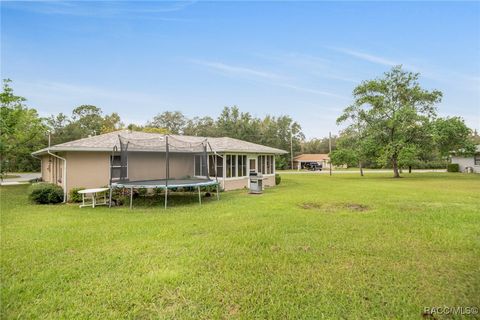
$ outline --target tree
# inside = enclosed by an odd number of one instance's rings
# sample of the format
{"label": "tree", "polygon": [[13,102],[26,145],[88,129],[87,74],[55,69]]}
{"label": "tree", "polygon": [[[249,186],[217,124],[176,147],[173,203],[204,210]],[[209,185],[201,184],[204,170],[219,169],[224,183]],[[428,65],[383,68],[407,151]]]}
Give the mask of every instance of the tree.
{"label": "tree", "polygon": [[35,150],[44,147],[46,143],[46,127],[35,109],[29,108],[25,105],[26,100],[24,97],[16,96],[10,86],[11,80],[6,78],[3,82],[3,87],[0,96],[0,149],[1,171],[29,171],[38,170],[40,163],[29,154]]}
{"label": "tree", "polygon": [[[326,137],[322,138],[315,138],[305,142],[302,145],[302,153],[319,154],[317,153],[324,154],[328,154],[329,152],[329,137]],[[332,146],[332,150],[336,149],[337,138],[336,136],[332,136],[331,140]]]}
{"label": "tree", "polygon": [[119,130],[123,128],[124,126],[118,113],[114,112],[113,114],[107,115],[103,118],[101,133],[107,133]]}
{"label": "tree", "polygon": [[148,127],[161,128],[167,129],[171,134],[182,134],[186,123],[186,119],[184,115],[179,111],[166,111],[162,113],[155,116],[152,121],[147,124]]}
{"label": "tree", "polygon": [[224,107],[221,113],[216,120],[216,125],[218,136],[227,136],[238,139],[249,141],[258,141],[260,138],[260,119],[253,117],[249,112],[241,112],[237,106],[231,107]]}
{"label": "tree", "polygon": [[439,118],[434,121],[434,138],[439,151],[442,156],[446,157],[452,152],[461,152],[467,154],[473,154],[475,151],[475,146],[473,140],[469,138],[472,136],[472,132],[465,124],[464,120],[459,117],[449,117],[445,118]]}
{"label": "tree", "polygon": [[94,135],[101,134],[104,121],[102,110],[98,107],[91,105],[82,105],[75,108],[72,112],[72,123],[78,126],[83,136]]}
{"label": "tree", "polygon": [[430,91],[423,89],[418,82],[419,74],[405,71],[399,65],[384,74],[383,78],[365,81],[353,90],[354,102],[351,106],[347,107],[337,121],[341,123],[351,120],[354,124],[361,123],[366,136],[379,147],[379,160],[385,165],[392,165],[395,179],[399,177],[399,158],[404,150],[419,150],[433,143],[432,134],[432,123],[436,115],[436,109],[435,105],[441,101],[442,93],[436,90]]}
{"label": "tree", "polygon": [[197,136],[212,137],[218,136],[218,130],[214,119],[208,116],[204,117],[195,117],[192,119],[187,120],[186,125],[184,129],[184,134],[187,135]]}
{"label": "tree", "polygon": [[127,127],[129,130],[136,131],[151,133],[165,134],[169,134],[170,133],[167,129],[163,128],[158,128],[145,126],[141,126],[133,124],[129,124]]}

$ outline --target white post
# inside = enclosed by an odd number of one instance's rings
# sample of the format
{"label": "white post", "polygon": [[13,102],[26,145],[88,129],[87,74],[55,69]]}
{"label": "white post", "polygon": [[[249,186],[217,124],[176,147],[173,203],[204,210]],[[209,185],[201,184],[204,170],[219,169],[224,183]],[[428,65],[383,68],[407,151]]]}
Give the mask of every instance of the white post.
{"label": "white post", "polygon": [[331,141],[331,132],[329,132],[329,173],[331,177],[332,173],[332,166],[331,162],[330,157],[332,151],[331,148],[332,150]]}
{"label": "white post", "polygon": [[201,195],[200,186],[196,187],[198,188],[199,204],[201,205]]}
{"label": "white post", "polygon": [[167,205],[168,193],[168,188],[165,188],[165,209],[167,209]]}
{"label": "white post", "polygon": [[130,191],[131,191],[130,200],[130,209],[132,209],[133,205],[133,186]]}

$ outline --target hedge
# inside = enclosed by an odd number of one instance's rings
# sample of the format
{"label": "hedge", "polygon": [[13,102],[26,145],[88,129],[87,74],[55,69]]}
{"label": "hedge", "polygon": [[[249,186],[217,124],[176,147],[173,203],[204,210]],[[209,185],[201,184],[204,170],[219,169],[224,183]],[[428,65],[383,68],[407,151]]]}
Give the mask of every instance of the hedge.
{"label": "hedge", "polygon": [[64,195],[63,189],[59,186],[51,183],[38,183],[32,185],[30,189],[29,195],[29,199],[39,204],[50,204],[59,203],[63,201]]}
{"label": "hedge", "polygon": [[447,165],[447,171],[450,172],[458,172],[460,171],[459,166],[459,164],[455,163],[451,163]]}

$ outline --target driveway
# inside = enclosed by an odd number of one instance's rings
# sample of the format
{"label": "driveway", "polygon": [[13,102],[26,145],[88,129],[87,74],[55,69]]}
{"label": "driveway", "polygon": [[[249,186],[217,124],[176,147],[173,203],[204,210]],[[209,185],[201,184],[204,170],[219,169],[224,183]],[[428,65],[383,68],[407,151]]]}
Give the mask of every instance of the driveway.
{"label": "driveway", "polygon": [[41,173],[7,173],[10,175],[15,175],[20,177],[14,178],[3,179],[3,181],[0,181],[0,185],[4,186],[9,185],[15,185],[27,183],[31,180],[35,179],[39,179],[41,177]]}

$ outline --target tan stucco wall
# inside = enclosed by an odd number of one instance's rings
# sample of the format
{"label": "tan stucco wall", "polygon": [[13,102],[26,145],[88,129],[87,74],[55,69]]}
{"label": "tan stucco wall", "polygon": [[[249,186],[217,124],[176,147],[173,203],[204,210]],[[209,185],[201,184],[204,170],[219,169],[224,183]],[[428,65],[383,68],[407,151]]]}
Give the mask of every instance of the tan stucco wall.
{"label": "tan stucco wall", "polygon": [[[128,176],[129,180],[142,180],[163,179],[166,177],[165,160],[165,154],[144,152],[142,153],[130,153],[128,159]],[[178,179],[194,175],[194,156],[191,154],[169,154],[169,162],[170,166],[169,173],[170,178],[176,178]]]}
{"label": "tan stucco wall", "polygon": [[106,152],[67,152],[66,156],[67,162],[67,190],[78,187],[92,188],[105,186],[109,184],[110,168],[110,153]]}
{"label": "tan stucco wall", "polygon": [[[248,188],[249,177],[248,179],[248,177],[240,179],[225,179],[222,184],[224,190],[226,191],[239,189]],[[275,176],[265,176],[264,174],[263,179],[263,186],[266,187],[270,187],[275,186]]]}
{"label": "tan stucco wall", "polygon": [[[66,157],[67,159],[67,190],[78,187],[92,188],[104,186],[109,184],[110,176],[110,153],[106,152],[68,152]],[[130,153],[128,159],[128,176],[129,180],[163,179],[166,175],[165,168],[165,155],[160,153],[144,153]],[[181,154],[170,154],[170,178],[182,178],[186,176],[193,176],[194,170],[194,159],[193,155]]]}
{"label": "tan stucco wall", "polygon": [[41,157],[42,175],[42,180],[46,182],[52,183],[56,183],[58,185],[63,186],[63,176],[64,172],[63,171],[64,161],[50,155],[45,155]]}
{"label": "tan stucco wall", "polygon": [[264,174],[263,179],[264,177],[263,181],[263,185],[267,187],[271,187],[275,186],[275,176],[265,176]]}
{"label": "tan stucco wall", "polygon": [[249,187],[248,186],[248,182],[249,178],[247,176],[246,178],[238,179],[225,179],[222,185],[223,185],[223,189],[226,191],[240,189]]}
{"label": "tan stucco wall", "polygon": [[49,162],[50,156],[46,155],[45,155],[41,157],[42,176],[42,180],[46,182],[51,182],[51,171],[49,166]]}

